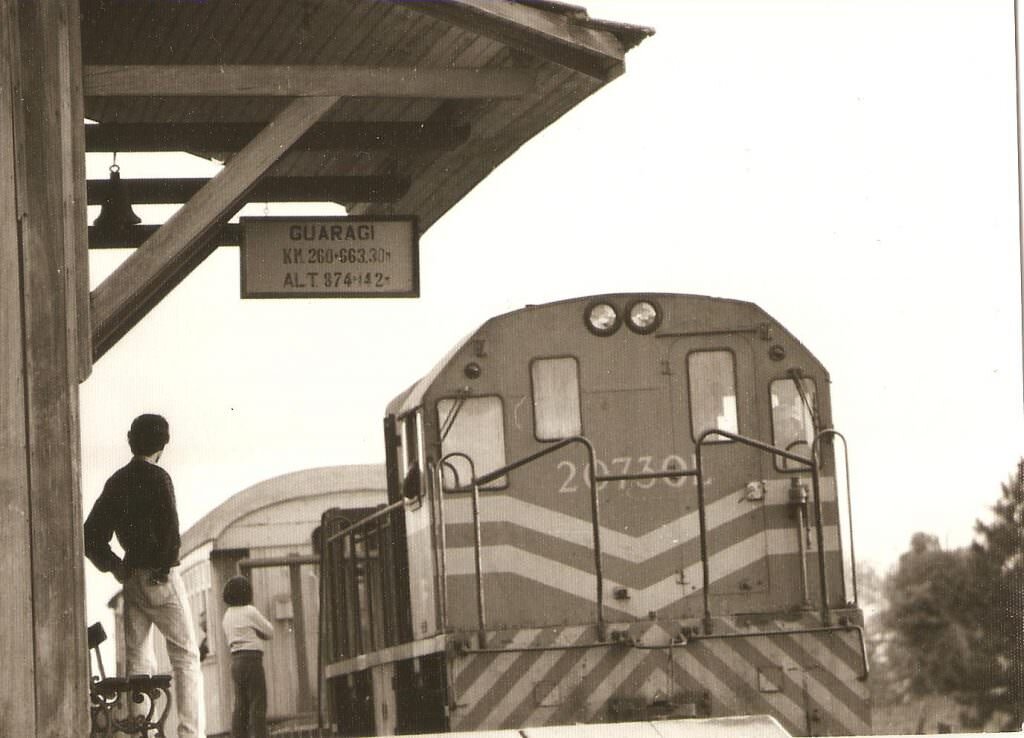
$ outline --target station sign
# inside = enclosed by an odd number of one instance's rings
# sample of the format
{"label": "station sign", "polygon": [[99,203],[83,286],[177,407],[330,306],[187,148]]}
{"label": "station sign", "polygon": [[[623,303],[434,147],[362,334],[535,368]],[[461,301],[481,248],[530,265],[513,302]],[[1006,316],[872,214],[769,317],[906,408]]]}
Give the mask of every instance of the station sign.
{"label": "station sign", "polygon": [[242,298],[419,297],[418,230],[416,218],[411,216],[366,217],[339,216],[335,217],[256,217],[239,219],[242,228],[240,270]]}

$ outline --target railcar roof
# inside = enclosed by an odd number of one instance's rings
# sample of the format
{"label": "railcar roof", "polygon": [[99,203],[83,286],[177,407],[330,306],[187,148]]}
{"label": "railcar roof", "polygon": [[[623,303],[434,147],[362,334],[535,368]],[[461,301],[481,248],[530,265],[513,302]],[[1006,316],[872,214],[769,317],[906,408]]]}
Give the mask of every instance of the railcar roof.
{"label": "railcar roof", "polygon": [[208,541],[216,541],[223,532],[237,520],[252,512],[284,501],[342,492],[377,491],[386,492],[386,472],[383,464],[367,465],[349,465],[313,468],[288,473],[258,483],[240,491],[212,510],[182,534],[181,555],[185,556]]}

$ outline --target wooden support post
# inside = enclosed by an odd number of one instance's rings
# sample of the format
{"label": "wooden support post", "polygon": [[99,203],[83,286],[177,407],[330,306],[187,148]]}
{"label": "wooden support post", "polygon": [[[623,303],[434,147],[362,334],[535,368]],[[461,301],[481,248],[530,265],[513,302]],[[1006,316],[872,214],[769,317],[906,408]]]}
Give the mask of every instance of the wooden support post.
{"label": "wooden support post", "polygon": [[73,131],[82,121],[74,118],[82,102],[74,100],[74,68],[80,64],[77,38],[78,0],[37,3],[0,0],[0,315],[0,344],[5,354],[0,366],[0,493],[3,504],[3,523],[0,527],[0,580],[5,585],[0,601],[0,651],[11,677],[0,691],[0,735],[48,737],[89,734],[88,655],[86,639],[77,385],[82,371],[78,357],[79,238],[86,233],[84,202],[76,196],[75,171],[84,172],[84,140]]}
{"label": "wooden support post", "polygon": [[[78,0],[67,0],[68,7],[66,43],[63,36],[60,40],[60,69],[62,86],[66,84],[67,93],[61,97],[61,128],[71,133],[62,137],[64,215],[65,219],[65,250],[68,255],[68,267],[66,274],[69,292],[74,295],[74,307],[68,324],[74,331],[72,342],[77,353],[79,382],[85,381],[92,372],[92,348],[88,242],[88,220],[87,211],[84,108],[81,55],[80,13]],[[77,402],[73,409],[78,412]]]}
{"label": "wooden support post", "polygon": [[93,291],[93,336],[94,358],[101,356],[216,248],[216,235],[219,228],[235,211],[263,174],[340,99],[334,97],[304,97],[295,99],[186,204]]}
{"label": "wooden support post", "polygon": [[15,178],[12,83],[16,58],[14,52],[14,13],[13,0],[0,3],[3,13],[0,17],[0,316],[0,344],[5,354],[0,366],[0,492],[3,504],[3,523],[0,527],[0,551],[5,582],[4,596],[0,598],[0,621],[6,624],[0,632],[0,648],[21,677],[7,689],[0,690],[0,729],[4,734],[34,736],[36,731],[34,702],[35,664],[33,651],[32,593],[29,513],[29,480],[25,454],[26,446],[23,324],[18,227],[14,182]]}

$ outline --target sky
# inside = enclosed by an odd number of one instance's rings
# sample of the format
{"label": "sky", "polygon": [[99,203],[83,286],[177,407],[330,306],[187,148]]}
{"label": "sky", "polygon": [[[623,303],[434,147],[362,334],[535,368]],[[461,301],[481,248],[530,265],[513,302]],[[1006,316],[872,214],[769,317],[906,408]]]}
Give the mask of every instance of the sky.
{"label": "sky", "polygon": [[[831,371],[834,426],[849,439],[855,546],[858,556],[883,572],[894,564],[916,530],[933,533],[948,547],[970,543],[975,519],[985,518],[1024,452],[1021,307],[1012,3],[1008,0],[578,0],[593,16],[653,27],[657,33],[626,55],[626,72],[521,148],[420,238],[421,295],[418,299],[240,300],[238,249],[220,248],[99,361],[81,388],[83,509],[87,514],[106,478],[129,458],[125,434],[134,415],[161,411],[171,422],[172,439],[161,461],[174,478],[183,530],[233,494],[261,480],[303,468],[383,461],[381,422],[387,403],[435,364],[451,346],[489,317],[533,303],[606,292],[637,291],[694,293],[754,301],[797,336]],[[213,176],[219,166],[185,155],[118,155],[122,177]],[[89,622],[103,618],[117,583],[86,565]],[[245,215],[336,214],[334,206],[248,205]],[[89,255],[94,288],[129,252],[117,249]],[[111,155],[89,154],[88,177],[105,178]],[[136,206],[145,223],[163,222],[167,208]]]}

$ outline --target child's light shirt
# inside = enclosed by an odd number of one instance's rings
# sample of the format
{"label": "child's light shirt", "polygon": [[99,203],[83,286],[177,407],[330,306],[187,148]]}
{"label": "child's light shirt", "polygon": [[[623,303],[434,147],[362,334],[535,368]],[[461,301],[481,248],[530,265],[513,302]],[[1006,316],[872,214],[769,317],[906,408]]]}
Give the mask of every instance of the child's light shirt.
{"label": "child's light shirt", "polygon": [[243,650],[263,652],[264,648],[263,641],[268,640],[273,637],[273,626],[260,612],[257,608],[250,604],[243,606],[232,606],[227,608],[223,617],[222,623],[229,649],[232,653]]}

